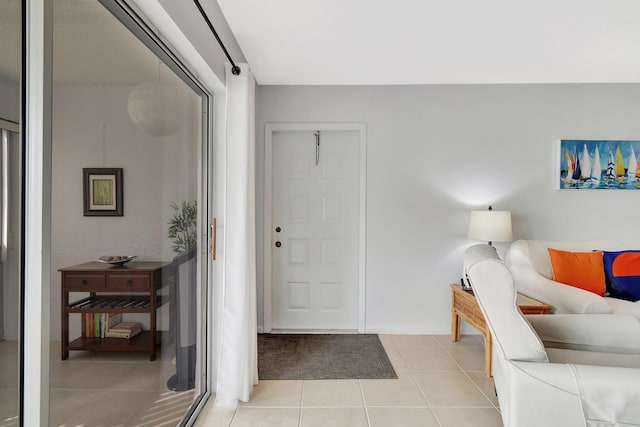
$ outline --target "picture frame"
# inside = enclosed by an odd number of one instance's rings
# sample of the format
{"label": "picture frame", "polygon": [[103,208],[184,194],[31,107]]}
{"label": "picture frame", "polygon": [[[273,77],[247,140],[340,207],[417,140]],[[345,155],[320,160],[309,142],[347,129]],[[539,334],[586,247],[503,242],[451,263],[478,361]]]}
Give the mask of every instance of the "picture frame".
{"label": "picture frame", "polygon": [[84,216],[123,216],[123,168],[83,168],[83,200]]}
{"label": "picture frame", "polygon": [[640,190],[640,140],[596,140],[574,139],[562,139],[558,141],[555,185],[557,190]]}

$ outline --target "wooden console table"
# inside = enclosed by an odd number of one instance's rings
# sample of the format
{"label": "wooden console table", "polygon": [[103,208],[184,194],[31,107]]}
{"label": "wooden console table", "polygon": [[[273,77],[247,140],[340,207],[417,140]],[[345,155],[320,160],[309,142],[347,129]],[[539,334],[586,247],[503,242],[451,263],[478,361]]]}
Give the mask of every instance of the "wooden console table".
{"label": "wooden console table", "polygon": [[[151,360],[155,360],[157,347],[160,341],[156,327],[156,311],[159,304],[157,292],[163,285],[163,275],[170,274],[171,262],[131,262],[123,266],[117,266],[96,262],[87,263],[60,269],[62,282],[61,287],[61,359],[66,360],[71,350],[148,352]],[[69,313],[148,313],[150,317],[150,329],[135,336],[130,339],[89,337],[82,336],[69,342]],[[86,292],[90,295],[70,303],[69,292]]]}
{"label": "wooden console table", "polygon": [[[459,284],[451,284],[452,294],[452,319],[451,340],[455,342],[460,339],[460,317],[463,318],[483,335],[484,339],[485,361],[485,375],[492,376],[492,341],[491,334],[484,317],[481,311],[475,296],[471,290],[463,290]],[[516,302],[523,314],[547,314],[551,312],[552,307],[546,304],[518,292]]]}

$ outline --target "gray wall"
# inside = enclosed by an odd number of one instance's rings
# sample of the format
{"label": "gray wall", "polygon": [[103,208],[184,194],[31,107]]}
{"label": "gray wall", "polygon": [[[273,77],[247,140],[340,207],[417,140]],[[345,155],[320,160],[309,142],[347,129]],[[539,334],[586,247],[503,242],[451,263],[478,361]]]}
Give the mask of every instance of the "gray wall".
{"label": "gray wall", "polygon": [[[189,90],[184,90],[181,107],[184,114],[182,128],[173,136],[155,137],[137,128],[131,121],[127,112],[127,98],[134,86],[124,85],[55,85],[54,91],[52,179],[51,328],[51,338],[57,341],[60,337],[60,274],[57,269],[95,260],[102,255],[137,255],[139,261],[171,261],[174,256],[167,234],[167,224],[174,213],[169,204],[183,200],[194,201],[197,196],[197,177],[198,141],[200,137],[200,118],[199,99]],[[123,201],[124,213],[123,217],[83,217],[83,169],[94,167],[123,168]],[[70,325],[72,338],[80,334],[80,323],[77,315]],[[128,315],[128,320],[141,322],[146,327],[149,319],[147,315]],[[166,316],[159,320],[161,328],[166,328]]]}
{"label": "gray wall", "polygon": [[0,118],[16,122],[19,122],[20,107],[19,103],[20,91],[18,83],[0,75]]}
{"label": "gray wall", "polygon": [[[608,139],[640,139],[640,84],[584,85],[493,85],[350,87],[312,87],[262,86],[257,89],[256,126],[257,137],[258,321],[262,325],[263,234],[264,124],[270,122],[362,122],[367,124],[367,194],[366,327],[372,332],[429,333],[450,333],[450,283],[459,281],[463,251],[473,242],[466,238],[470,209],[485,209],[490,203],[497,209],[512,210],[515,238],[575,239],[637,238],[640,233],[637,216],[640,193],[632,191],[554,191],[554,176],[557,140],[561,138]],[[508,245],[504,244],[498,248],[503,254]]]}

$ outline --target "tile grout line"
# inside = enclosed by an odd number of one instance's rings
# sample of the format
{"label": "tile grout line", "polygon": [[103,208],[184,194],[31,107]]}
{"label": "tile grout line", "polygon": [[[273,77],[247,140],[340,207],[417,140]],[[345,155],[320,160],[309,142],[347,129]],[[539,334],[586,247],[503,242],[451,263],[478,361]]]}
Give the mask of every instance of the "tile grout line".
{"label": "tile grout line", "polygon": [[285,405],[243,405],[239,407],[250,409],[299,409],[300,407],[301,406]]}
{"label": "tile grout line", "polygon": [[491,400],[480,388],[473,380],[468,374],[466,370],[447,352],[444,346],[438,342],[438,344],[444,352],[460,369],[460,370],[467,378],[473,385],[489,403],[494,409],[498,409]]}
{"label": "tile grout line", "polygon": [[[394,335],[387,335],[389,336],[394,347],[404,366],[407,370],[406,372],[411,372],[408,365],[403,356],[401,351],[400,351],[394,338]],[[398,376],[398,372],[396,372],[397,377]]]}
{"label": "tile grout line", "polygon": [[229,422],[228,427],[230,427],[232,426],[238,412],[239,406],[236,406],[236,407],[230,421]]}
{"label": "tile grout line", "polygon": [[436,421],[436,422],[439,427],[443,427],[438,417],[426,396],[421,388],[417,383],[415,378],[412,373],[411,377],[414,383],[417,387],[419,391],[427,403],[427,406],[429,410],[433,416]]}
{"label": "tile grout line", "polygon": [[302,380],[301,391],[301,393],[299,401],[299,408],[298,423],[298,427],[301,427],[302,419],[302,411],[304,400],[304,392],[305,384],[308,380]]}
{"label": "tile grout line", "polygon": [[429,400],[420,386],[417,382],[414,372],[410,372],[411,378],[413,382],[419,391],[426,403],[438,426],[442,427],[442,425]]}
{"label": "tile grout line", "polygon": [[358,383],[361,395],[363,405],[367,422],[367,425],[370,427],[372,426],[369,414],[368,407],[367,403],[365,399],[363,388],[361,379],[358,379]]}
{"label": "tile grout line", "polygon": [[[303,409],[363,409],[365,405],[315,405],[313,406],[307,406]],[[400,405],[370,405],[371,408],[385,407],[402,408],[425,408],[427,405],[406,405],[408,406]],[[250,407],[252,410],[253,408],[260,409],[298,409],[295,407],[288,407],[272,406],[268,407]]]}

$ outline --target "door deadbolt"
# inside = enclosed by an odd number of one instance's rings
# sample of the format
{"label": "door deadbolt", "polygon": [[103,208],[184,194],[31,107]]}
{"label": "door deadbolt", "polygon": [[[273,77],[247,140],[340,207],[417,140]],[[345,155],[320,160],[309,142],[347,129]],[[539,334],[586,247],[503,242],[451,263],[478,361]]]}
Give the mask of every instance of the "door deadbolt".
{"label": "door deadbolt", "polygon": [[275,244],[276,247],[279,248],[283,245],[282,244],[280,241],[276,241]]}
{"label": "door deadbolt", "polygon": [[280,226],[277,226],[275,229],[275,231],[279,233],[282,230]]}

